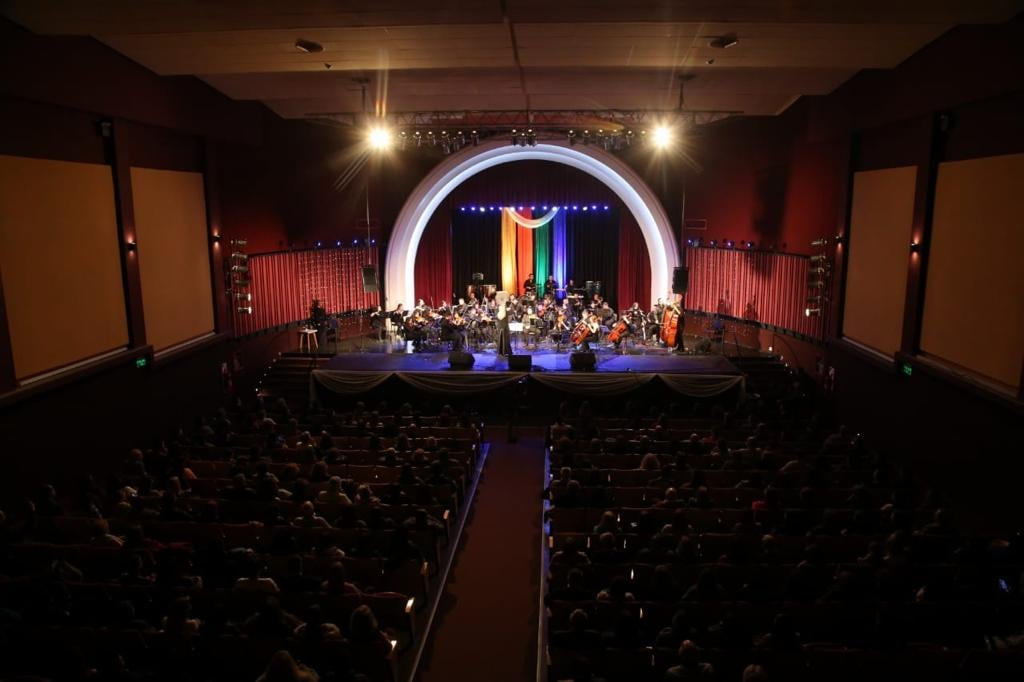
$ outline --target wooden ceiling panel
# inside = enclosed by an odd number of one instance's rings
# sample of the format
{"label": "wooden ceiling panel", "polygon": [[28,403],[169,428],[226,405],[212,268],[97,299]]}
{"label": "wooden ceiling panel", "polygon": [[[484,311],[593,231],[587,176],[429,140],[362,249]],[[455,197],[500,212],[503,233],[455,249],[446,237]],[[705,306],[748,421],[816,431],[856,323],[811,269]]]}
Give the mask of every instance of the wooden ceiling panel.
{"label": "wooden ceiling panel", "polygon": [[[370,77],[373,98],[383,98],[390,111],[545,108],[673,108],[678,102],[680,72],[698,76],[685,87],[687,107],[774,114],[802,95],[828,93],[861,68],[893,68],[954,24],[1003,22],[1024,11],[1024,0],[861,0],[849,2],[774,0],[630,0],[437,0],[430,3],[390,0],[2,0],[0,12],[39,34],[91,35],[160,75],[197,75],[232,98],[260,100],[285,117],[325,111],[361,111],[362,91],[353,78]],[[709,40],[725,34],[736,35],[740,43],[728,49],[710,48]],[[303,54],[294,47],[299,37],[321,43],[321,53]]]}

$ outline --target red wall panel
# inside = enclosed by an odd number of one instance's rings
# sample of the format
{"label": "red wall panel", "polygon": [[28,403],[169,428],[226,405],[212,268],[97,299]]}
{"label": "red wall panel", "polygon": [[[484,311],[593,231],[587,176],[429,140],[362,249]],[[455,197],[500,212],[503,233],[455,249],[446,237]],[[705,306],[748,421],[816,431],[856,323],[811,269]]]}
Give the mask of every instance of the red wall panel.
{"label": "red wall panel", "polygon": [[[318,299],[329,314],[375,307],[379,301],[379,293],[363,293],[361,267],[367,263],[368,254],[366,248],[341,248],[277,253],[253,256],[249,261],[253,314],[235,313],[235,334],[241,335],[308,318],[311,300]],[[379,257],[375,248],[369,251],[369,264],[377,265]]]}
{"label": "red wall panel", "polygon": [[686,253],[686,260],[689,271],[689,286],[685,299],[685,307],[690,310],[714,312],[773,325],[814,337],[820,337],[822,333],[822,318],[805,316],[807,292],[806,288],[809,260],[802,256],[755,251],[744,251],[727,249],[689,248]]}

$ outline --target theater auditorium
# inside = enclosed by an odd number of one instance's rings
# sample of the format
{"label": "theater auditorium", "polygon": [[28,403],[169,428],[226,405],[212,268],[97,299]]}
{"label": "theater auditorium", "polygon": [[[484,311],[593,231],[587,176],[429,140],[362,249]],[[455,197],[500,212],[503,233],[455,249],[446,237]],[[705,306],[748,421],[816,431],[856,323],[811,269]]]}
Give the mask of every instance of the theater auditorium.
{"label": "theater auditorium", "polygon": [[817,682],[1024,681],[1024,213],[1024,0],[803,1],[781,0],[435,0],[0,0],[0,680],[15,682]]}

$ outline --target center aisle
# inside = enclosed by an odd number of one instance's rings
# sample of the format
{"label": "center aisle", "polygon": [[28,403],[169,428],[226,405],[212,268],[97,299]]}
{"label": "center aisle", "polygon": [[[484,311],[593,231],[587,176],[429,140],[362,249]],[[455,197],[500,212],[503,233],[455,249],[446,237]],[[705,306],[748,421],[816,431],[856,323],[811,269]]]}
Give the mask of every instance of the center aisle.
{"label": "center aisle", "polygon": [[464,680],[513,681],[535,680],[541,529],[540,519],[543,482],[544,445],[539,428],[520,437],[518,444],[507,444],[505,427],[487,429],[486,437],[491,446],[459,552],[422,662],[420,680],[427,682],[451,682]]}

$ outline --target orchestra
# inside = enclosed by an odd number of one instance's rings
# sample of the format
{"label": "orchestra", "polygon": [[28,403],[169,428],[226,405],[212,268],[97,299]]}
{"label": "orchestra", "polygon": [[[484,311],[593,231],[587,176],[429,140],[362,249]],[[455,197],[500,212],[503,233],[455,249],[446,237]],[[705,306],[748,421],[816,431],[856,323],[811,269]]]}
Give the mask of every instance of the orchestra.
{"label": "orchestra", "polygon": [[[677,298],[661,299],[649,310],[644,310],[637,301],[617,313],[599,291],[600,284],[588,281],[586,287],[577,287],[571,277],[561,289],[552,275],[547,275],[542,289],[538,289],[532,272],[523,283],[523,296],[497,291],[489,285],[472,289],[466,297],[453,296],[450,303],[442,299],[437,305],[420,297],[410,311],[400,302],[391,310],[378,306],[368,312],[370,331],[378,341],[391,340],[409,344],[413,352],[435,352],[445,350],[483,351],[495,347],[501,355],[509,355],[520,345],[527,350],[549,348],[557,352],[569,350],[589,350],[595,343],[622,353],[624,347],[636,349],[666,348],[677,351],[683,350],[682,335],[683,311]],[[332,319],[317,300],[310,307],[309,325],[321,330],[330,325]],[[708,331],[714,343],[721,345],[724,334],[721,320],[716,317]]]}

